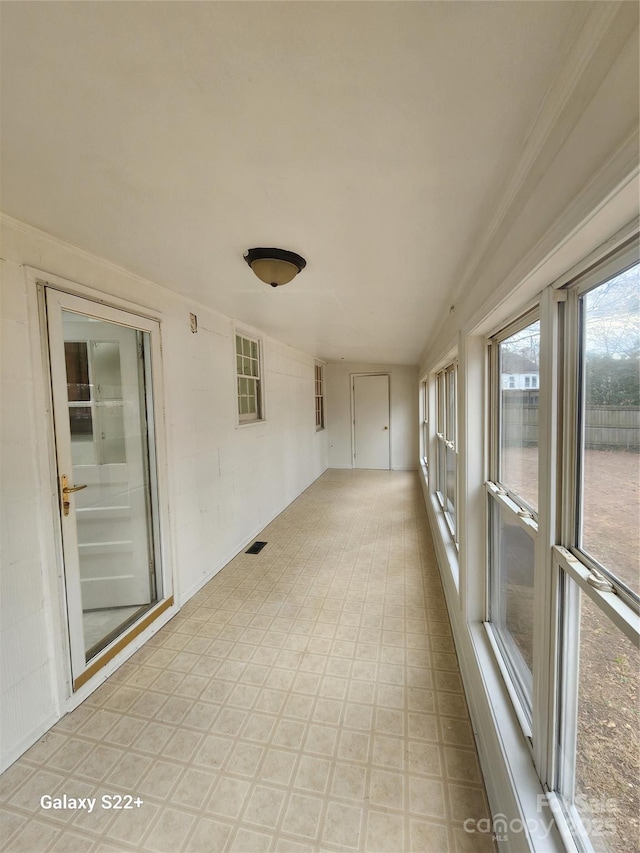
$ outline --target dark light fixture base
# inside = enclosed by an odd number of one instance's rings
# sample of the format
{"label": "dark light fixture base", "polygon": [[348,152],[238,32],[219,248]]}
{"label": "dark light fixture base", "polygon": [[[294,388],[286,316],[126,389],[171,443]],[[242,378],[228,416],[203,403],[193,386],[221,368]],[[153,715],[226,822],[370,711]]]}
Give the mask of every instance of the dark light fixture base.
{"label": "dark light fixture base", "polygon": [[306,260],[296,253],[274,247],[270,248],[250,248],[243,257],[259,279],[265,283],[275,287],[288,283],[306,266]]}

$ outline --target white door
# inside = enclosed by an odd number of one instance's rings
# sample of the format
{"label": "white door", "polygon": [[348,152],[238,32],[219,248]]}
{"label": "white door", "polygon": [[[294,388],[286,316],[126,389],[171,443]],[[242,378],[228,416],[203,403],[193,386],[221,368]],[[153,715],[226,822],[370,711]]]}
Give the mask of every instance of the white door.
{"label": "white door", "polygon": [[354,467],[370,469],[390,469],[390,434],[389,375],[361,375],[353,377],[354,435]]}
{"label": "white door", "polygon": [[87,663],[162,598],[157,507],[153,408],[151,386],[151,334],[157,332],[157,323],[71,295],[47,287],[46,300],[52,392],[68,619],[74,679],[86,669]]}

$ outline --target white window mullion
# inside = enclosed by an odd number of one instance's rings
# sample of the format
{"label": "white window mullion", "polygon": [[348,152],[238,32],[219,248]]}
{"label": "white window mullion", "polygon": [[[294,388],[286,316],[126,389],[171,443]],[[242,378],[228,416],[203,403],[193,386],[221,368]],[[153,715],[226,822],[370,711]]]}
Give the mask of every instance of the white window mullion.
{"label": "white window mullion", "polygon": [[556,544],[558,527],[557,504],[559,425],[559,392],[558,380],[560,359],[557,292],[548,287],[542,295],[540,305],[540,346],[538,424],[538,480],[539,484],[538,533],[536,553],[534,595],[532,721],[535,766],[541,779],[552,787],[553,760],[555,743],[556,717],[555,687],[558,673],[557,635],[558,617],[558,591],[554,581],[551,547]]}
{"label": "white window mullion", "polygon": [[[550,790],[570,790],[573,798],[575,771],[575,747],[577,735],[578,691],[578,658],[574,651],[579,648],[580,610],[577,590],[568,584],[551,547],[551,604],[556,615],[556,623],[552,625],[555,657],[551,664],[554,681],[549,693],[549,729],[544,780]],[[577,310],[577,296],[575,292],[559,291],[557,297],[561,316],[563,349],[562,366],[558,365],[558,380],[561,384],[563,427],[561,438],[562,450],[561,461],[557,460],[557,473],[561,480],[557,523],[560,542],[572,542],[575,537],[577,518],[577,454],[579,439],[576,428],[578,403],[577,369],[578,357],[578,338],[575,314]],[[561,753],[557,746],[558,741],[564,744],[572,744],[572,748]]]}

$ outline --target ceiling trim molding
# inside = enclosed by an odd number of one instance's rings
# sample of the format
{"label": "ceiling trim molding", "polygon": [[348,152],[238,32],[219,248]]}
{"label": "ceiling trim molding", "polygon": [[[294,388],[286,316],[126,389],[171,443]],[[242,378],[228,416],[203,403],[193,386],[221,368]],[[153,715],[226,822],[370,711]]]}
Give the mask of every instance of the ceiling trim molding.
{"label": "ceiling trim molding", "polygon": [[[502,228],[513,220],[514,210],[527,180],[534,170],[545,148],[553,143],[557,153],[570,129],[563,125],[562,119],[569,103],[584,79],[585,73],[609,33],[611,27],[624,4],[620,0],[604,4],[594,4],[578,36],[573,42],[556,76],[543,99],[539,109],[528,130],[523,152],[511,173],[492,217],[464,265],[464,271],[454,292],[452,301],[456,302],[460,293],[464,293],[475,278],[492,243]],[[585,107],[593,93],[593,84],[582,101]]]}
{"label": "ceiling trim molding", "polygon": [[[640,172],[637,158],[639,131],[635,129],[623,142],[615,153],[569,203],[542,236],[494,292],[495,298],[493,311],[509,296],[521,290],[539,274],[545,265],[586,227],[610,204],[620,197],[626,188],[636,183]],[[464,324],[463,330],[468,333],[474,329],[487,313],[486,304]],[[536,293],[555,280],[555,276],[537,285]],[[600,241],[608,239],[612,234],[602,234]]]}
{"label": "ceiling trim molding", "polygon": [[[451,337],[458,332],[466,335],[479,333],[478,329],[508,301],[523,305],[528,302],[546,286],[554,282],[566,269],[545,276],[546,265],[592,224],[597,222],[599,215],[617,206],[621,208],[618,216],[626,219],[626,227],[621,222],[605,233],[603,225],[595,225],[595,241],[590,248],[595,249],[618,233],[623,236],[632,230],[638,216],[638,184],[640,173],[638,161],[639,131],[634,129],[589,181],[566,205],[544,233],[502,281],[493,288],[489,302],[485,300],[468,318],[464,318],[456,331],[451,333],[431,359],[432,347],[427,345],[421,355],[419,364],[423,369],[440,360],[440,353],[450,347]],[[444,317],[431,339],[435,344],[445,329],[450,317]],[[629,196],[636,210],[630,211]],[[567,268],[574,266],[572,262],[567,264]]]}

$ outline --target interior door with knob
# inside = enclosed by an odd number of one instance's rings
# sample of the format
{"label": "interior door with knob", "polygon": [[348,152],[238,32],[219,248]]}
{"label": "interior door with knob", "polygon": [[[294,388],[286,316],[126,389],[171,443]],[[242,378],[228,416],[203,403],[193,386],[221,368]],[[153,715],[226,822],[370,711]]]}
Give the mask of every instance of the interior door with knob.
{"label": "interior door with knob", "polygon": [[152,336],[158,333],[158,323],[47,287],[46,306],[68,621],[74,684],[87,670],[89,663],[140,620],[163,597],[156,471],[155,433],[151,378]]}
{"label": "interior door with knob", "polygon": [[390,417],[389,378],[388,374],[353,375],[353,405],[354,467],[370,469],[390,469]]}

